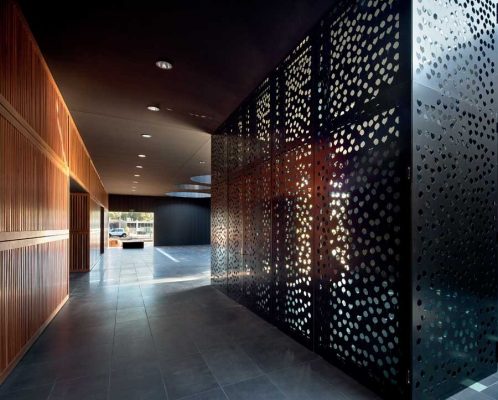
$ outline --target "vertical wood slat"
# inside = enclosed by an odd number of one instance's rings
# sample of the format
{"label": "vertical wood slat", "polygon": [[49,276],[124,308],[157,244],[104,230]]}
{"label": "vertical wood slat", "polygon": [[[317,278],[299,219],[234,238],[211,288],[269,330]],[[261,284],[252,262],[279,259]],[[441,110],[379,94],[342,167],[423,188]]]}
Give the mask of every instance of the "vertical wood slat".
{"label": "vertical wood slat", "polygon": [[69,272],[67,267],[68,251],[68,238],[0,251],[0,314],[0,383],[10,368],[28,346],[53,313],[66,300],[68,293],[68,276]]}
{"label": "vertical wood slat", "polygon": [[69,168],[72,174],[86,189],[90,190],[90,159],[87,153],[84,145],[73,119],[69,117]]}
{"label": "vertical wood slat", "polygon": [[69,268],[71,272],[86,272],[90,270],[90,223],[90,199],[88,193],[70,193],[70,255]]}
{"label": "vertical wood slat", "polygon": [[35,146],[1,115],[0,117],[0,232],[59,230],[68,229],[67,212],[68,214],[67,175],[61,170],[47,156],[37,150]]}
{"label": "vertical wood slat", "polygon": [[67,160],[68,128],[67,119],[69,114],[64,102],[43,59],[27,25],[17,6],[10,1],[2,0],[0,4],[0,93],[61,159]]}

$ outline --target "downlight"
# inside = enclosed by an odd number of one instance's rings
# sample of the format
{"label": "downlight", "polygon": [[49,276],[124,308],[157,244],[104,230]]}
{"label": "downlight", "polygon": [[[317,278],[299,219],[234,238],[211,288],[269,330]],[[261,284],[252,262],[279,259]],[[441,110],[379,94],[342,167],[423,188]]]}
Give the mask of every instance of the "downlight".
{"label": "downlight", "polygon": [[184,190],[203,191],[208,191],[212,188],[209,186],[193,184],[179,184],[177,185],[178,189]]}
{"label": "downlight", "polygon": [[171,62],[163,60],[159,60],[154,64],[160,69],[165,70],[169,70],[173,69],[173,65]]}
{"label": "downlight", "polygon": [[210,185],[211,183],[211,175],[203,175],[199,176],[194,176],[190,178],[192,181],[197,183]]}
{"label": "downlight", "polygon": [[207,193],[191,192],[169,192],[165,194],[167,195],[166,196],[172,197],[189,198],[210,198],[212,194]]}

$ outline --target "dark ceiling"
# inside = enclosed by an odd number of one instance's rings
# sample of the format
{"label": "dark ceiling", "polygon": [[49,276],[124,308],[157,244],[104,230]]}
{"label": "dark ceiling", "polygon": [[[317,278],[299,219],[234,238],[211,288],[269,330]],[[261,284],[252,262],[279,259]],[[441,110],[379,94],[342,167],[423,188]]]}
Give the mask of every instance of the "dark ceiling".
{"label": "dark ceiling", "polygon": [[[210,173],[210,135],[217,127],[299,41],[331,4],[332,0],[317,0],[189,1],[185,0],[102,2],[84,1],[30,1],[18,0],[57,82],[109,193],[131,194],[133,185],[139,195],[161,195],[183,183],[188,183],[190,176]],[[171,60],[175,67],[170,71],[162,71],[153,65],[157,59]],[[162,111],[155,113],[145,110],[148,104],[159,104]],[[141,133],[151,133],[152,139],[142,139]],[[146,154],[147,158],[138,161],[138,153]],[[134,167],[140,163],[144,167],[140,172]],[[141,175],[139,179],[132,177],[136,173]]]}

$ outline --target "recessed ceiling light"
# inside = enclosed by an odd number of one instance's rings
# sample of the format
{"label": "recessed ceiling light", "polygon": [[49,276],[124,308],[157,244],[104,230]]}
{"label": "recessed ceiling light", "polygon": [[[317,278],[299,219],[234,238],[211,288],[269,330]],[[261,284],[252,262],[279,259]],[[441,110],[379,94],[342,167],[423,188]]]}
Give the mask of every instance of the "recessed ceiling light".
{"label": "recessed ceiling light", "polygon": [[169,192],[164,194],[167,196],[174,197],[193,198],[207,198],[211,197],[211,194],[207,193],[191,192]]}
{"label": "recessed ceiling light", "polygon": [[144,167],[140,165],[136,165],[136,168],[141,169]]}
{"label": "recessed ceiling light", "polygon": [[206,161],[199,161],[200,164],[206,164]]}
{"label": "recessed ceiling light", "polygon": [[140,177],[140,174],[134,174],[134,177]]}
{"label": "recessed ceiling light", "polygon": [[171,112],[172,111],[174,110],[170,108],[166,108],[166,110]]}
{"label": "recessed ceiling light", "polygon": [[146,155],[144,154],[138,154],[138,157],[141,158],[146,158]]}
{"label": "recessed ceiling light", "polygon": [[157,60],[155,64],[158,68],[165,70],[170,70],[173,68],[173,64],[170,62],[162,60]]}
{"label": "recessed ceiling light", "polygon": [[149,111],[158,112],[160,111],[160,108],[156,105],[151,105],[147,106],[147,108]]}
{"label": "recessed ceiling light", "polygon": [[153,137],[149,134],[142,134],[141,136],[144,138],[150,138]]}
{"label": "recessed ceiling light", "polygon": [[138,184],[140,182],[136,181],[133,181],[134,184]]}
{"label": "recessed ceiling light", "polygon": [[180,189],[187,191],[198,191],[196,190],[203,191],[207,191],[211,190],[210,186],[201,185],[195,184],[178,184],[177,186],[179,190]]}
{"label": "recessed ceiling light", "polygon": [[201,176],[194,176],[190,178],[193,181],[197,183],[206,184],[210,185],[211,183],[211,175],[203,175]]}
{"label": "recessed ceiling light", "polygon": [[208,119],[212,119],[212,117],[202,114],[194,113],[192,113],[190,111],[189,115],[196,118],[206,119],[206,118]]}
{"label": "recessed ceiling light", "polygon": [[132,189],[132,192],[136,192],[136,190],[134,189]]}

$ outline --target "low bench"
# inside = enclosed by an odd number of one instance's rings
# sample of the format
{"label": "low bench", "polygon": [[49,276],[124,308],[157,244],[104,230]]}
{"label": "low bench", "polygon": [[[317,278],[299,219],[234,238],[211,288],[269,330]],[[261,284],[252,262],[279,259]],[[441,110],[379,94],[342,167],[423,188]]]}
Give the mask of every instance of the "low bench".
{"label": "low bench", "polygon": [[122,241],[122,248],[125,249],[143,249],[144,247],[144,241]]}

